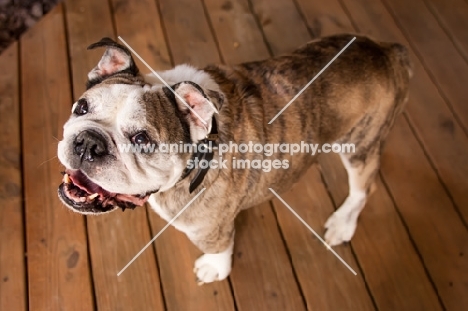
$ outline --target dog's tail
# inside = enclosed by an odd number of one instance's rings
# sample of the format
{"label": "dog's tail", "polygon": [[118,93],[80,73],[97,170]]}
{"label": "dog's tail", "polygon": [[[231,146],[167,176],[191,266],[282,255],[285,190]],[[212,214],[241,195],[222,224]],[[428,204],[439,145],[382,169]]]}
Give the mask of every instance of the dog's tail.
{"label": "dog's tail", "polygon": [[409,96],[409,81],[413,74],[413,65],[410,59],[408,49],[404,46],[400,44],[396,43],[386,43],[387,53],[387,57],[389,58],[393,72],[394,92],[395,92],[394,109],[392,119],[395,119],[396,115],[402,112],[408,100]]}
{"label": "dog's tail", "polygon": [[404,46],[400,44],[396,43],[392,43],[388,46],[390,54],[389,55],[392,60],[393,65],[397,64],[406,70],[408,74],[408,78],[411,78],[413,75],[413,65],[410,59],[408,49]]}

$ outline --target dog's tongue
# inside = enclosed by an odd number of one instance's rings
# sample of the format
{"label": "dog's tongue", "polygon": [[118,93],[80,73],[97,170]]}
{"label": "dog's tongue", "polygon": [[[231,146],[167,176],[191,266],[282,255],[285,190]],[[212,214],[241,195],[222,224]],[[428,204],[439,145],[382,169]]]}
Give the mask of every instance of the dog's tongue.
{"label": "dog's tongue", "polygon": [[72,171],[67,171],[68,174],[73,183],[81,189],[85,191],[90,194],[94,194],[96,193],[105,196],[110,196],[111,193],[110,193],[91,181],[85,174],[80,171],[82,170],[74,170]]}
{"label": "dog's tongue", "polygon": [[66,171],[73,183],[81,189],[85,191],[90,195],[97,194],[101,197],[111,198],[115,198],[119,201],[128,202],[132,203],[138,206],[142,206],[149,199],[149,195],[142,197],[137,196],[133,195],[122,194],[112,193],[102,188],[98,185],[93,182],[80,170],[75,170],[71,171]]}

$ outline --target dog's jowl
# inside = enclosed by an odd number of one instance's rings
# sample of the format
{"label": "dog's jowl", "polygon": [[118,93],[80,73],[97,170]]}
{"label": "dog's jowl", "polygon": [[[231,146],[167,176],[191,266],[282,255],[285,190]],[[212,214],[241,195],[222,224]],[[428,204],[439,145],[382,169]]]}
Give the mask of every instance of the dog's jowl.
{"label": "dog's jowl", "polygon": [[73,105],[71,116],[64,126],[63,140],[58,144],[58,156],[65,169],[63,181],[58,190],[59,198],[73,211],[84,214],[97,214],[149,204],[163,218],[169,222],[192,199],[203,190],[193,203],[173,222],[204,254],[195,263],[195,272],[200,283],[222,280],[229,275],[234,244],[234,220],[239,211],[256,205],[272,197],[269,187],[281,194],[297,181],[326,146],[353,146],[352,150],[336,148],[348,173],[349,195],[341,206],[327,221],[325,239],[331,245],[337,245],[352,238],[355,231],[358,217],[365,204],[378,169],[383,141],[407,99],[411,68],[406,49],[399,44],[379,42],[360,36],[272,123],[268,124],[279,112],[354,36],[350,35],[337,35],[310,42],[290,54],[265,60],[232,66],[212,65],[200,70],[184,64],[160,73],[167,85],[153,75],[141,75],[128,49],[108,38],[93,44],[89,48],[105,48],[104,55],[88,75],[87,89]]}

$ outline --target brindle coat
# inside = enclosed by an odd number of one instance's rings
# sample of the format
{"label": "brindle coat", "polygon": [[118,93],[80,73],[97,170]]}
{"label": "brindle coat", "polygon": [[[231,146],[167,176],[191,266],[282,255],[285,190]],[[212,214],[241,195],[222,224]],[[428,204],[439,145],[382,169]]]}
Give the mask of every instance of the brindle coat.
{"label": "brindle coat", "polygon": [[[269,126],[268,123],[323,67],[333,57],[353,38],[350,34],[330,37],[308,43],[290,54],[262,61],[247,63],[232,67],[226,66],[209,66],[203,69],[212,76],[227,99],[219,110],[219,143],[233,141],[238,143],[251,141],[263,143],[297,143],[302,140],[312,143],[355,143],[356,153],[348,155],[352,164],[358,166],[373,158],[378,158],[382,142],[393,123],[396,115],[401,111],[408,94],[408,83],[411,71],[406,49],[398,44],[379,43],[359,35],[343,54],[315,81]],[[278,153],[277,158],[289,160],[290,169],[279,169],[266,173],[260,170],[225,169],[219,170],[210,170],[201,187],[206,187],[205,193],[186,211],[174,223],[197,228],[197,232],[192,232],[192,240],[204,253],[216,253],[226,249],[234,229],[234,218],[240,210],[256,205],[272,197],[269,186],[277,192],[283,192],[292,186],[316,159],[309,154],[299,154],[293,155]],[[157,202],[173,217],[193,196],[187,192],[190,176],[170,190],[156,195]],[[232,164],[232,158],[253,160],[263,156],[253,153],[230,153],[223,156]],[[366,188],[370,186],[375,172],[371,172]]]}

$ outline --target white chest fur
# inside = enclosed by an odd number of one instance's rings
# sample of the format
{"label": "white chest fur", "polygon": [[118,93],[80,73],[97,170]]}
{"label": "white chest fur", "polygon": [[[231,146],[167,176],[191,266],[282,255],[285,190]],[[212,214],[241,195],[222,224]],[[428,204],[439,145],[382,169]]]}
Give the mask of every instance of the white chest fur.
{"label": "white chest fur", "polygon": [[[151,195],[148,201],[149,204],[154,211],[162,218],[168,222],[170,222],[173,218],[167,212],[158,202],[155,195]],[[172,223],[173,226],[178,230],[183,232],[189,235],[191,231],[189,226],[185,225],[184,223],[177,219],[175,219]]]}

